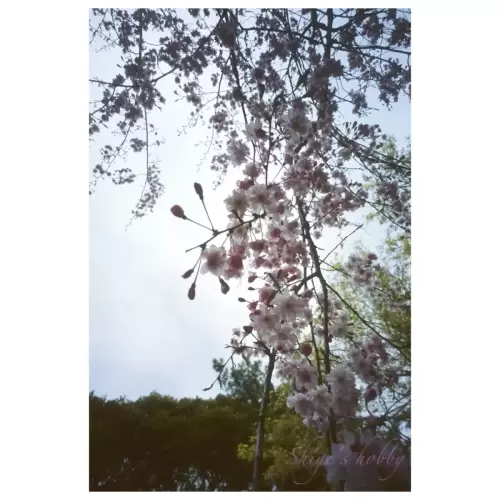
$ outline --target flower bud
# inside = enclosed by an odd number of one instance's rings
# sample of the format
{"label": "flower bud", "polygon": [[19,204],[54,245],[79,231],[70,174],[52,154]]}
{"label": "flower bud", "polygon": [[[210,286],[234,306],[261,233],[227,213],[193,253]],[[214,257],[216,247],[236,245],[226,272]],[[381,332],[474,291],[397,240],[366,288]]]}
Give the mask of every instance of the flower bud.
{"label": "flower bud", "polygon": [[369,387],[365,390],[364,395],[366,402],[369,402],[375,400],[377,396],[377,390],[373,387]]}
{"label": "flower bud", "polygon": [[186,279],[190,277],[193,274],[194,270],[195,269],[189,269],[189,270],[185,272],[182,276],[182,278]]}
{"label": "flower bud", "polygon": [[194,184],[195,193],[196,192],[200,199],[201,200],[203,201],[203,190],[201,184],[200,184],[196,182]]}
{"label": "flower bud", "polygon": [[230,288],[228,284],[221,278],[219,278],[219,280],[221,287],[221,291],[223,294],[227,294],[229,292]]}
{"label": "flower bud", "polygon": [[299,350],[304,356],[308,356],[312,354],[312,348],[310,343],[303,343],[302,345],[301,343]]}
{"label": "flower bud", "polygon": [[179,205],[175,205],[171,207],[171,213],[175,216],[179,218],[186,219],[186,217],[183,209]]}

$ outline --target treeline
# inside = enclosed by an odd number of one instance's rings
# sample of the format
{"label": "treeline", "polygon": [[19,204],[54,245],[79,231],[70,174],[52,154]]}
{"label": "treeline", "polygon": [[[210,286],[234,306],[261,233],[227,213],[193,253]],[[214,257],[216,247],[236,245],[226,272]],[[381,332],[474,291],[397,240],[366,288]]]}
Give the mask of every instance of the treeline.
{"label": "treeline", "polygon": [[[194,398],[177,399],[156,393],[133,401],[125,398],[108,399],[91,392],[89,397],[90,435],[89,491],[249,491],[253,471],[252,457],[246,453],[255,434],[257,416],[259,411],[262,370],[258,362],[245,361],[223,372],[220,381],[221,390],[227,392],[210,399]],[[286,408],[287,385],[282,385],[272,392],[272,402],[268,415],[269,421],[281,422],[281,426],[291,424],[295,430],[290,434],[288,429],[285,451],[279,439],[273,449],[280,457],[267,453],[264,463],[265,487],[269,490],[327,490],[323,469],[315,471],[317,466],[311,458],[303,457],[299,442],[307,433],[299,417]],[[273,437],[269,435],[268,440],[270,445]]]}
{"label": "treeline", "polygon": [[254,407],[240,400],[226,396],[219,396],[214,399],[184,398],[180,400],[154,393],[133,401],[122,399],[107,400],[92,393],[89,398],[90,410],[90,468],[89,487],[91,491],[191,491],[244,490],[248,489],[253,464],[237,458],[238,445],[248,439],[252,431],[256,416]]}

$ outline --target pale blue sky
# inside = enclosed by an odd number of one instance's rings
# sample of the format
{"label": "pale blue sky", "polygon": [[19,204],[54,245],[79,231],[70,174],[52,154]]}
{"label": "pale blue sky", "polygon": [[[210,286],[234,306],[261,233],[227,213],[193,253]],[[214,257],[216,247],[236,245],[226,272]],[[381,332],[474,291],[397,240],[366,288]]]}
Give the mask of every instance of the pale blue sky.
{"label": "pale blue sky", "polygon": [[[207,396],[202,390],[213,382],[212,357],[226,357],[228,351],[224,347],[230,338],[232,328],[244,325],[248,319],[245,306],[236,300],[246,288],[239,289],[234,285],[226,296],[221,295],[217,279],[205,275],[198,280],[196,301],[187,300],[188,283],[180,277],[196,260],[195,252],[186,255],[184,250],[206,240],[206,231],[172,216],[169,209],[175,203],[181,204],[187,214],[204,222],[204,212],[193,190],[193,182],[200,182],[204,186],[211,217],[216,227],[226,223],[226,213],[222,201],[235,186],[239,172],[231,171],[218,191],[211,190],[215,178],[206,160],[198,172],[198,165],[206,150],[206,145],[194,146],[206,140],[207,131],[202,127],[188,130],[187,135],[178,135],[176,131],[186,123],[191,107],[182,102],[174,103],[173,82],[167,77],[160,82],[167,103],[161,113],[155,111],[150,117],[167,141],[152,156],[160,158],[165,192],[153,213],[136,222],[125,232],[125,227],[142,188],[141,179],[132,185],[116,186],[107,180],[98,184],[95,194],[90,199],[90,389],[109,397],[124,395],[131,398],[147,395],[154,390],[177,397]],[[395,105],[391,112],[381,111],[363,121],[379,123],[385,133],[395,136],[402,143],[410,133],[410,106],[406,100]],[[116,75],[117,53],[91,51],[90,76],[108,81]],[[384,234],[378,223],[371,223],[358,232],[345,246],[343,253],[347,255],[358,241],[373,248],[380,244]],[[130,153],[125,165],[136,171],[144,171],[145,160],[144,153]],[[90,147],[90,170],[98,160],[98,148],[117,139],[100,137]],[[325,235],[324,247],[336,245],[338,234]],[[363,215],[358,214],[349,219],[358,222]],[[91,89],[91,99],[97,97]]]}

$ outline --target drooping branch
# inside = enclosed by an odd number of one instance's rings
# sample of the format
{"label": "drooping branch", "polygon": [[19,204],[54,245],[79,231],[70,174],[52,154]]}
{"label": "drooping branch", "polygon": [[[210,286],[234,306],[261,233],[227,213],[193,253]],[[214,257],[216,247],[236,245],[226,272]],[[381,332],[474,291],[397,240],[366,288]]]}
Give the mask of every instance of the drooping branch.
{"label": "drooping branch", "polygon": [[404,357],[406,361],[410,362],[410,360],[402,350],[388,338],[384,336],[377,330],[359,314],[355,308],[351,305],[332,287],[328,283],[326,285],[339,299],[359,320],[376,335],[385,341],[400,353]]}

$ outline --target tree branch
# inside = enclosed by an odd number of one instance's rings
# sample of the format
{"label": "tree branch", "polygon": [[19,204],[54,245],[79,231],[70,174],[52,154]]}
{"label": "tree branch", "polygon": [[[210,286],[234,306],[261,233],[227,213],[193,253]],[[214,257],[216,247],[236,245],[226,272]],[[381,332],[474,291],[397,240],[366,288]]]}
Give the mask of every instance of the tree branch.
{"label": "tree branch", "polygon": [[261,468],[263,460],[264,433],[266,412],[269,400],[270,386],[276,358],[276,351],[274,348],[269,356],[269,362],[266,375],[263,398],[261,402],[260,412],[258,418],[257,432],[255,453],[252,486],[252,491],[260,491],[261,485]]}

